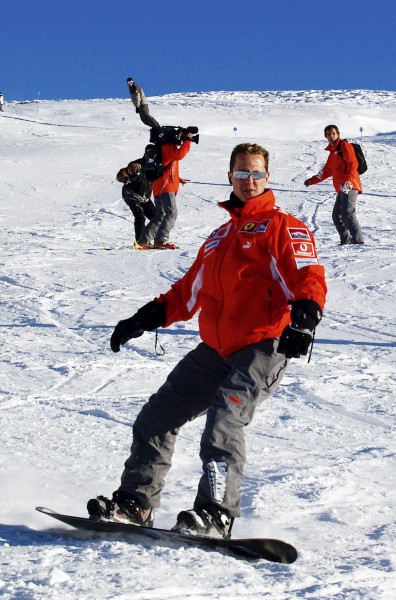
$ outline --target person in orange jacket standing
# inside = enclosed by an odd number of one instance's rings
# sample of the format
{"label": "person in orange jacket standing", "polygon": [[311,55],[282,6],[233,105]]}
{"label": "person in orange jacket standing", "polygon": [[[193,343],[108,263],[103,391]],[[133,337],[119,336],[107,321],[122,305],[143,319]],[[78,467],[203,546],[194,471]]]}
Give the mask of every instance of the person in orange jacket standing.
{"label": "person in orange jacket standing", "polygon": [[218,205],[228,213],[229,220],[218,227],[203,244],[194,263],[181,279],[175,282],[167,293],[162,294],[138,310],[135,315],[118,323],[111,337],[111,349],[116,352],[131,339],[162,326],[167,327],[178,321],[189,320],[199,311],[199,328],[202,341],[179,362],[159,389],[142,408],[134,424],[131,454],[125,464],[120,486],[110,499],[102,496],[89,500],[87,507],[90,517],[152,526],[154,509],[159,506],[161,492],[170,467],[176,438],[181,426],[201,415],[207,415],[202,437],[200,454],[203,470],[192,509],[180,511],[174,530],[217,537],[229,538],[234,518],[240,515],[240,491],[246,459],[244,429],[251,421],[259,404],[273,394],[280,382],[290,359],[306,355],[312,342],[315,328],[321,319],[327,291],[323,266],[319,264],[313,235],[304,223],[277,206],[272,189],[265,189],[269,179],[267,150],[256,144],[238,144],[232,151],[228,176],[233,187],[230,199]]}
{"label": "person in orange jacket standing", "polygon": [[170,144],[165,144],[161,145],[162,163],[165,168],[164,174],[153,182],[153,190],[155,209],[155,213],[153,217],[147,225],[138,240],[138,249],[147,250],[154,239],[154,249],[176,249],[177,247],[175,243],[169,241],[169,235],[175,224],[177,217],[177,211],[176,196],[179,189],[180,183],[184,184],[185,180],[180,178],[179,173],[179,161],[183,159],[191,149],[191,140],[195,134],[187,133],[185,139],[180,141],[180,145]]}
{"label": "person in orange jacket standing", "polygon": [[362,186],[358,170],[358,162],[352,145],[346,140],[341,140],[339,130],[336,125],[327,125],[324,130],[324,134],[328,141],[326,149],[330,153],[324,168],[317,174],[303,182],[306,187],[316,184],[330,177],[333,177],[333,184],[337,194],[332,214],[334,224],[340,236],[340,245],[351,244],[364,244],[363,235],[356,214],[356,205],[358,194],[362,194]]}

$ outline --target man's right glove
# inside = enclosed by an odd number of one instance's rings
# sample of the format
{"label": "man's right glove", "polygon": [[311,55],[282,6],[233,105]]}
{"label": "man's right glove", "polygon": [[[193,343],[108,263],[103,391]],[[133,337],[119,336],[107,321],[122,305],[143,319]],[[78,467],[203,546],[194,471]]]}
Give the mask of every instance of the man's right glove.
{"label": "man's right glove", "polygon": [[165,304],[154,300],[145,305],[136,312],[132,317],[120,321],[115,328],[110,341],[111,348],[113,352],[120,352],[120,345],[127,343],[130,339],[140,337],[146,331],[152,331],[163,325],[166,321],[166,315]]}
{"label": "man's right glove", "polygon": [[308,179],[304,181],[305,188],[306,187],[310,187],[308,186],[312,185],[312,178],[308,178]]}
{"label": "man's right glove", "polygon": [[315,328],[322,318],[322,311],[319,305],[314,300],[298,300],[293,303],[291,311],[291,324],[286,327],[281,335],[278,347],[278,352],[285,354],[286,358],[298,358],[302,355],[307,355],[309,347],[313,338]]}

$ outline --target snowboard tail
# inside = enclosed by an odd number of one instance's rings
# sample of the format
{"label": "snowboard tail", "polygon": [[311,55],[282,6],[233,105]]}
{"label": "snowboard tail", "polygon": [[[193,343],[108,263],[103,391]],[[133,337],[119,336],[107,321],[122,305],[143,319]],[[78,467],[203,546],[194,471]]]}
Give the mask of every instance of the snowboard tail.
{"label": "snowboard tail", "polygon": [[132,542],[149,544],[154,541],[168,546],[172,545],[183,546],[187,545],[205,547],[214,550],[227,550],[238,556],[253,559],[265,559],[269,561],[287,564],[293,563],[297,558],[297,550],[291,545],[281,540],[266,538],[248,538],[234,539],[214,538],[196,535],[191,535],[165,529],[147,527],[109,521],[103,521],[58,513],[50,509],[36,506],[36,510],[64,523],[76,528],[102,534],[113,535],[118,535]]}

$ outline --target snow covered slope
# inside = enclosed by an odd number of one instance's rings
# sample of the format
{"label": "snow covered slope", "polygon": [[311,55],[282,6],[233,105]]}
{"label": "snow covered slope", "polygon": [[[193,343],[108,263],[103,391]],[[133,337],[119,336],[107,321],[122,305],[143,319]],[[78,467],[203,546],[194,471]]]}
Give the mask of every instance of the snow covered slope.
{"label": "snow covered slope", "polygon": [[[396,595],[395,512],[395,361],[396,93],[361,91],[225,92],[178,94],[151,98],[151,112],[162,124],[199,125],[201,138],[181,164],[181,174],[192,180],[178,194],[179,215],[173,237],[183,250],[135,253],[122,248],[133,241],[133,221],[114,176],[120,168],[143,153],[149,135],[127,99],[10,103],[0,115],[0,218],[3,232],[1,281],[0,492],[0,595],[6,599],[165,599],[237,598],[371,600],[393,599]],[[227,170],[232,147],[243,140],[261,143],[270,151],[270,183],[280,205],[305,221],[314,231],[329,285],[328,301],[310,363],[294,359],[276,396],[261,406],[246,433],[248,458],[243,489],[243,516],[234,525],[234,536],[277,536],[298,546],[300,559],[291,566],[245,561],[204,550],[135,546],[119,541],[92,540],[35,512],[34,507],[41,504],[62,512],[84,515],[86,500],[98,493],[109,495],[117,486],[131,440],[130,427],[139,409],[181,357],[198,343],[197,322],[179,323],[159,333],[166,355],[156,355],[153,335],[147,333],[114,355],[108,345],[114,325],[168,287],[187,270],[204,238],[226,217],[216,203],[228,197]],[[367,241],[364,246],[340,246],[330,217],[335,194],[330,181],[305,189],[302,181],[318,171],[326,159],[323,127],[330,123],[338,124],[344,137],[362,139],[370,170],[363,176],[364,194],[358,200],[358,215]],[[201,469],[198,454],[203,418],[182,429],[156,523],[164,528],[172,525],[179,510],[191,506]]]}

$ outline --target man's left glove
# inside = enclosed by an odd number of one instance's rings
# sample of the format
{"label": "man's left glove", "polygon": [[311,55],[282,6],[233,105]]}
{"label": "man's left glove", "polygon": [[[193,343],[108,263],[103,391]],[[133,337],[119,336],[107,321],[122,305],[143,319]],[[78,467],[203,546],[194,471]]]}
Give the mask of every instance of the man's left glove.
{"label": "man's left glove", "polygon": [[346,194],[348,194],[350,190],[354,189],[353,188],[353,184],[349,181],[347,179],[340,187],[341,191]]}
{"label": "man's left glove", "polygon": [[146,331],[152,331],[163,325],[166,321],[166,315],[165,304],[154,300],[145,305],[136,312],[133,316],[118,323],[111,337],[110,345],[113,352],[120,352],[120,345],[127,343],[130,339],[140,337]]}
{"label": "man's left glove", "polygon": [[286,358],[298,358],[302,355],[307,355],[309,347],[313,338],[315,328],[322,318],[322,311],[319,305],[314,300],[298,300],[292,304],[291,315],[292,322],[284,330],[280,338],[277,352],[285,354]]}

